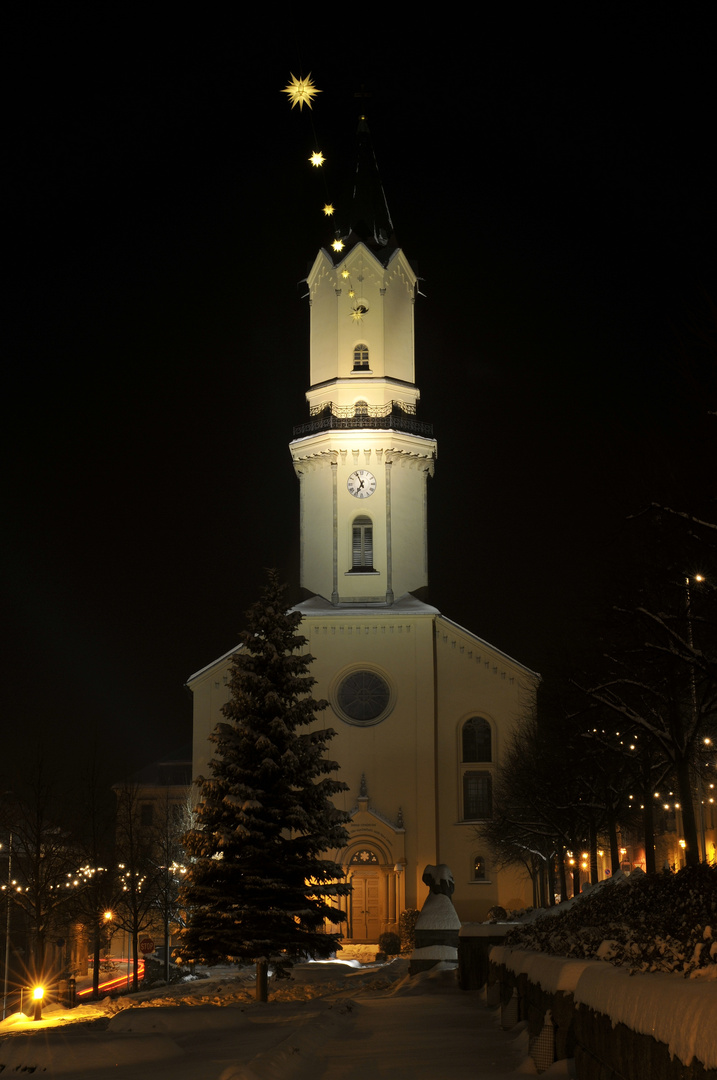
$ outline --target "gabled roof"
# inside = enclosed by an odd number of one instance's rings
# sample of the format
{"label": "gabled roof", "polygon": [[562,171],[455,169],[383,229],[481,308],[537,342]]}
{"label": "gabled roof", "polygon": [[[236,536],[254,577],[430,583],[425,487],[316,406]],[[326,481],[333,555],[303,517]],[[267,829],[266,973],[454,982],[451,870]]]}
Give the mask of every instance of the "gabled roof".
{"label": "gabled roof", "polygon": [[542,676],[494,645],[458,624],[439,612],[437,621],[444,623],[448,627],[452,629],[457,633],[481,647],[489,650],[495,655],[510,663],[538,681],[542,681]]}

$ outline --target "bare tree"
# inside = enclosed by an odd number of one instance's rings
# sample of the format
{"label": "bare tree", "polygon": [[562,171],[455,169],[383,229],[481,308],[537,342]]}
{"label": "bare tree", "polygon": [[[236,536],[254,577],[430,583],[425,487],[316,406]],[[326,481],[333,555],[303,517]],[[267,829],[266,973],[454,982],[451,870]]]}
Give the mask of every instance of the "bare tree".
{"label": "bare tree", "polygon": [[4,821],[13,832],[13,872],[15,877],[11,894],[14,905],[24,913],[29,937],[29,950],[31,958],[27,963],[27,977],[39,978],[47,974],[47,949],[50,933],[61,930],[77,891],[85,886],[86,878],[81,869],[81,855],[66,825],[63,807],[68,804],[58,789],[57,773],[40,752],[17,786],[17,792],[7,792],[2,802]]}
{"label": "bare tree", "polygon": [[115,788],[117,807],[115,862],[115,877],[117,888],[117,900],[113,918],[116,926],[128,933],[131,940],[133,971],[132,989],[137,991],[139,982],[139,935],[151,927],[155,918],[161,874],[156,857],[156,835],[152,821],[143,825],[139,788],[136,784],[126,783]]}

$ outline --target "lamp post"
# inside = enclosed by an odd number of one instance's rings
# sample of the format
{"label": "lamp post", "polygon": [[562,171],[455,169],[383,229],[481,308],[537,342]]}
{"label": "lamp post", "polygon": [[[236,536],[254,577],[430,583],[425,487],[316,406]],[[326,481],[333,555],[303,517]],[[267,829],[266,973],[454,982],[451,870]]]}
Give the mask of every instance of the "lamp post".
{"label": "lamp post", "polygon": [[8,983],[9,957],[10,947],[10,894],[12,878],[12,832],[9,833],[8,856],[8,870],[6,892],[6,925],[5,944],[4,967],[3,1004],[2,1020],[6,1019],[7,1011]]}
{"label": "lamp post", "polygon": [[[697,794],[699,813],[700,838],[703,862],[707,860],[702,781],[698,760],[696,764],[697,782]],[[694,647],[693,640],[693,632],[691,606],[690,577],[686,575],[685,580],[687,616],[687,638],[691,653]],[[697,725],[697,702],[696,685],[694,665],[690,665],[690,674],[692,719],[695,730]],[[692,580],[696,582],[704,582],[704,577],[697,573]]]}

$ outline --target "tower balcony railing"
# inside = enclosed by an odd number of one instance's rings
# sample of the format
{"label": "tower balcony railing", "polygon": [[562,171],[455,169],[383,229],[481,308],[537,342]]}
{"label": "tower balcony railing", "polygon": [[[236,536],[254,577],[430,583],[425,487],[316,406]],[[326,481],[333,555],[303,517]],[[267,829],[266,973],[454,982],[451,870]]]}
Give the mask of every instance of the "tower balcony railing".
{"label": "tower balcony railing", "polygon": [[433,438],[433,424],[417,419],[415,403],[393,401],[383,406],[372,406],[364,403],[348,406],[339,406],[332,402],[311,407],[309,421],[293,428],[294,439],[323,430],[342,429],[389,429],[406,432],[428,438]]}

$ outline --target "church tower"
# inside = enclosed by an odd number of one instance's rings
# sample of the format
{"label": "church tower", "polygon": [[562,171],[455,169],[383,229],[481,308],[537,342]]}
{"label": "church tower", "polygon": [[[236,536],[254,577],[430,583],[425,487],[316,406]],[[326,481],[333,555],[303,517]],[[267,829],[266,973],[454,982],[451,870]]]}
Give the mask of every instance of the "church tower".
{"label": "church tower", "polygon": [[[301,526],[301,585],[313,595],[297,606],[312,662],[316,698],[326,698],[330,706],[316,716],[316,724],[336,730],[330,751],[348,788],[334,800],[349,815],[347,846],[328,855],[343,868],[352,890],[346,899],[346,936],[354,942],[376,942],[381,931],[396,931],[402,910],[421,907],[426,890],[421,878],[426,864],[448,864],[455,879],[454,905],[462,920],[484,919],[492,905],[516,908],[532,901],[530,884],[521,872],[492,866],[479,826],[493,815],[493,780],[503,749],[537,685],[538,675],[426,603],[420,594],[427,584],[427,488],[437,450],[431,427],[418,416],[419,393],[414,372],[414,308],[417,276],[396,241],[365,121],[358,129],[357,166],[350,194],[338,210],[334,245],[320,250],[307,277],[310,306],[309,417],[294,430],[290,451],[299,482]],[[189,677],[194,699],[193,775],[206,774],[212,750],[208,740],[227,698],[232,649]]]}
{"label": "church tower", "polygon": [[433,474],[436,449],[431,426],[417,417],[419,393],[415,383],[414,342],[414,307],[418,279],[402,250],[397,246],[365,119],[359,123],[357,165],[351,199],[343,209],[332,251],[321,249],[308,276],[310,311],[310,387],[307,393],[310,419],[296,428],[290,450],[300,484],[301,586],[333,603],[393,603],[395,598],[427,586],[427,478]]}

